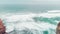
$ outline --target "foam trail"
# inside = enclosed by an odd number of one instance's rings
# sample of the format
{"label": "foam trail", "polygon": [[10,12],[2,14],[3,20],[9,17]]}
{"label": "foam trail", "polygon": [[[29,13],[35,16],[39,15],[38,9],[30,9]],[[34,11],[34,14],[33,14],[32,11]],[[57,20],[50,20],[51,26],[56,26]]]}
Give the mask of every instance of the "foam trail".
{"label": "foam trail", "polygon": [[[55,34],[56,25],[44,22],[39,21],[41,22],[35,22],[33,18],[36,17],[40,17],[40,16],[49,18],[57,16],[59,16],[59,14],[55,14],[57,15],[48,13],[38,14],[31,13],[29,14],[14,14],[4,15],[1,17],[0,18],[1,18],[6,22],[4,22],[7,29],[6,32],[15,32],[12,34],[16,33],[17,34],[25,34],[23,33],[29,34],[27,33],[32,34],[32,33],[35,34],[43,34],[43,32],[47,32],[49,34]],[[55,33],[51,33],[51,31],[53,32]]]}

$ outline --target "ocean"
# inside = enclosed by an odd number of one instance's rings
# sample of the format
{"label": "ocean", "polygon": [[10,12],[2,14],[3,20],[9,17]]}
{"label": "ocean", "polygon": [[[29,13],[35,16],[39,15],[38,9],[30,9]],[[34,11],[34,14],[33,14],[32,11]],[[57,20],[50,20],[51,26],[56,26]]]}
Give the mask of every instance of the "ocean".
{"label": "ocean", "polygon": [[52,5],[28,5],[26,4],[22,5],[24,4],[19,5],[15,5],[14,3],[14,5],[10,4],[11,5],[8,4],[6,5],[0,5],[0,20],[1,18],[3,22],[6,27],[6,32],[9,34],[56,34],[56,29],[58,22],[59,24],[60,18],[60,10],[59,6],[54,5],[56,6]]}

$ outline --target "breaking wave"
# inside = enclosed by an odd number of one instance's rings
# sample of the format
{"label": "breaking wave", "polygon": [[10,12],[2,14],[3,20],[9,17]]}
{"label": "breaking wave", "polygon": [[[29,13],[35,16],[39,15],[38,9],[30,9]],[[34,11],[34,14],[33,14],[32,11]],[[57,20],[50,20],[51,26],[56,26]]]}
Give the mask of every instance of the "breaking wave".
{"label": "breaking wave", "polygon": [[58,23],[60,20],[60,14],[59,16],[60,13],[53,13],[47,12],[49,13],[42,13],[38,14],[34,13],[28,13],[24,14],[26,13],[22,14],[17,14],[19,13],[15,14],[8,13],[4,15],[5,14],[0,15],[2,17],[0,17],[3,21],[3,22],[6,27],[6,32],[10,34],[55,34],[56,32],[56,27]]}

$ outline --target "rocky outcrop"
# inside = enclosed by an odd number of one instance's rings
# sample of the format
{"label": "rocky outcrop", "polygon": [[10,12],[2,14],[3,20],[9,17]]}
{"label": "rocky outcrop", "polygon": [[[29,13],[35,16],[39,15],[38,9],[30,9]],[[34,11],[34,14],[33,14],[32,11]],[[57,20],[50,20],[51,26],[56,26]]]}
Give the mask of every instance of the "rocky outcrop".
{"label": "rocky outcrop", "polygon": [[56,33],[56,34],[60,34],[60,21],[57,26]]}
{"label": "rocky outcrop", "polygon": [[1,19],[0,20],[0,34],[6,34],[5,30],[6,32],[6,29]]}

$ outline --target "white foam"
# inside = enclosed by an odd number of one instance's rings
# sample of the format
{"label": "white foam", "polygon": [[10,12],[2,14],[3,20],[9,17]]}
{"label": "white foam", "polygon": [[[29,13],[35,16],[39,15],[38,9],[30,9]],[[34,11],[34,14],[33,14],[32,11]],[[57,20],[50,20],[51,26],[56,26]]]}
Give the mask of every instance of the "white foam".
{"label": "white foam", "polygon": [[[0,19],[1,18],[4,19],[7,23],[6,22],[7,32],[13,31],[15,27],[17,31],[18,30],[21,30],[25,27],[29,29],[33,29],[42,30],[46,30],[50,28],[55,29],[56,26],[52,24],[46,23],[39,23],[33,22],[35,21],[31,18],[36,17],[40,17],[40,16],[49,18],[53,17],[60,16],[60,14],[58,13],[55,14],[55,13],[50,14],[52,13],[44,13],[38,14],[30,13],[28,14],[12,14],[6,15],[8,14],[4,15],[5,14],[1,15]],[[7,24],[8,23],[10,24]],[[11,24],[12,24],[12,25],[11,26]],[[53,25],[53,26],[52,27],[52,25]]]}
{"label": "white foam", "polygon": [[60,10],[49,10],[51,11],[47,11],[50,13],[60,13]]}

